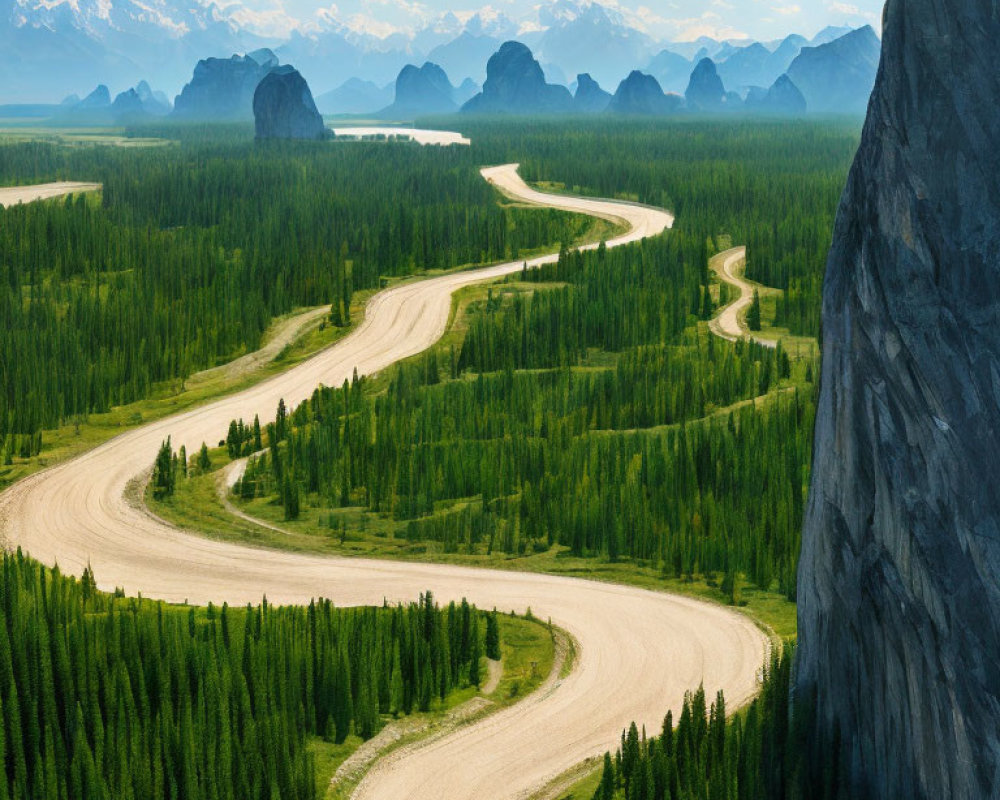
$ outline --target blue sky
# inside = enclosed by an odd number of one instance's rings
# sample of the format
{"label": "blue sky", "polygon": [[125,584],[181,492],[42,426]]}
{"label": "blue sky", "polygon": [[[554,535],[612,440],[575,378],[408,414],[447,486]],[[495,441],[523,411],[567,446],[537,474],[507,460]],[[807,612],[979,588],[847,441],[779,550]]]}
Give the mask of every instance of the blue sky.
{"label": "blue sky", "polygon": [[[794,32],[810,37],[827,25],[873,25],[879,32],[882,0],[598,0],[602,5],[616,10],[632,25],[659,39],[686,41],[705,34],[717,38],[749,38],[769,40]],[[240,0],[228,3],[224,0],[217,5],[228,6],[227,13],[260,32],[279,33],[283,28],[346,26],[354,30],[383,37],[396,32],[405,33],[427,27],[449,11],[462,21],[478,13],[488,23],[509,18],[515,25],[529,28],[536,23],[540,12],[561,0],[487,0],[488,5],[479,6],[469,0],[332,0],[330,4],[313,0]]]}

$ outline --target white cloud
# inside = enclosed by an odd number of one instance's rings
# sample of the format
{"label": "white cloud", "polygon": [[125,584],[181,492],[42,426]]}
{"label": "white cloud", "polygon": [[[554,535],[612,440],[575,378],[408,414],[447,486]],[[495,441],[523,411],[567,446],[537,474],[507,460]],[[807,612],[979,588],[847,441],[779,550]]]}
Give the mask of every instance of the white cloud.
{"label": "white cloud", "polygon": [[771,10],[780,15],[785,16],[797,15],[801,13],[801,7],[795,3],[790,5],[778,6],[772,6]]}
{"label": "white cloud", "polygon": [[879,24],[881,19],[880,15],[871,11],[865,10],[854,4],[835,1],[827,6],[828,10],[834,13],[864,19],[875,24]]}

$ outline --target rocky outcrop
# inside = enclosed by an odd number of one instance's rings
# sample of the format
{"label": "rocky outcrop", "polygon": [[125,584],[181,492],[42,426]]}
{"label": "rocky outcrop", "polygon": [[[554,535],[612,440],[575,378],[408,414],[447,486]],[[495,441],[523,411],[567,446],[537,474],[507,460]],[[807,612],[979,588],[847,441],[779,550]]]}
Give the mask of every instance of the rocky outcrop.
{"label": "rocky outcrop", "polygon": [[234,55],[230,59],[210,58],[199,61],[195,68],[192,79],[175,99],[174,117],[191,121],[227,121],[248,119],[252,117],[252,107],[255,90],[266,74],[278,65],[278,58],[267,49],[255,51],[244,56]]}
{"label": "rocky outcrop", "polygon": [[574,110],[583,113],[598,113],[606,110],[612,98],[611,94],[602,89],[598,83],[586,72],[577,76],[577,86],[574,98]]}
{"label": "rocky outcrop", "polygon": [[423,114],[451,113],[459,109],[454,97],[455,90],[443,69],[435,63],[427,62],[420,68],[413,65],[407,65],[400,71],[395,84],[395,98],[392,104],[380,112],[379,116],[392,119],[410,119]]}
{"label": "rocky outcrop", "polygon": [[840,208],[824,286],[822,375],[811,486],[799,571],[797,704],[813,705],[821,746],[838,741],[851,796],[972,800],[1000,796],[1000,457],[1000,157],[1000,79],[995,50],[1000,33],[997,3],[980,0],[889,0],[885,11],[883,55],[860,146]]}
{"label": "rocky outcrop", "polygon": [[709,58],[702,58],[696,65],[691,75],[685,94],[686,101],[688,110],[696,112],[718,112],[726,109],[727,102],[726,91],[722,81],[718,74],[714,61]]}
{"label": "rocky outcrop", "polygon": [[261,139],[291,139],[318,140],[326,137],[326,130],[322,117],[318,111],[307,83],[298,71],[287,65],[272,69],[261,81],[256,90],[253,98],[256,138]]}
{"label": "rocky outcrop", "polygon": [[81,101],[73,107],[78,111],[88,111],[108,108],[112,102],[110,91],[106,85],[99,85]]}
{"label": "rocky outcrop", "polygon": [[482,92],[471,99],[462,108],[462,112],[481,113],[555,113],[572,111],[573,97],[565,87],[546,83],[542,68],[529,49],[519,42],[510,41],[503,44],[487,63],[487,76]]}
{"label": "rocky outcrop", "polygon": [[142,81],[135,87],[117,95],[111,106],[111,116],[116,124],[133,124],[147,122],[158,116],[164,116],[170,112],[170,106],[162,92],[154,92],[146,81]]}
{"label": "rocky outcrop", "polygon": [[608,107],[608,111],[621,114],[648,115],[667,114],[677,110],[681,104],[679,95],[665,95],[656,79],[652,76],[634,70],[619,86]]}
{"label": "rocky outcrop", "polygon": [[115,124],[115,118],[112,112],[112,101],[108,86],[101,84],[83,99],[74,104],[67,104],[57,107],[51,121],[57,125],[90,125],[105,126]]}
{"label": "rocky outcrop", "polygon": [[143,102],[134,88],[118,94],[111,106],[111,114],[117,124],[129,124],[140,123],[148,120],[150,116],[143,107]]}
{"label": "rocky outcrop", "polygon": [[136,85],[135,90],[146,112],[152,115],[167,115],[171,110],[171,105],[166,95],[161,91],[156,91],[152,89],[147,81],[143,80]]}
{"label": "rocky outcrop", "polygon": [[768,90],[764,90],[759,87],[751,87],[745,99],[745,110],[766,114],[781,115],[795,115],[804,114],[807,109],[807,103],[802,94],[787,75],[781,75]]}
{"label": "rocky outcrop", "polygon": [[878,66],[881,43],[871,26],[865,26],[820,46],[804,48],[788,68],[787,74],[804,95],[811,112],[863,113],[867,106]]}

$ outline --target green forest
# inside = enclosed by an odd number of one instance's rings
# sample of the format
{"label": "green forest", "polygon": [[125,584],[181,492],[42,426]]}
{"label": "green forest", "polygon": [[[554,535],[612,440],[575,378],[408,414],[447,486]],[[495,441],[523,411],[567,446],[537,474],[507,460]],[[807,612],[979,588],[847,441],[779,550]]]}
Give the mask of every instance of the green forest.
{"label": "green forest", "polygon": [[605,754],[593,800],[838,800],[845,797],[836,767],[836,754],[808,752],[809,703],[791,703],[789,695],[794,658],[794,647],[774,657],[765,671],[760,693],[749,705],[735,713],[727,710],[724,695],[719,691],[710,705],[703,687],[688,695],[677,717],[668,711],[658,736],[639,730],[634,723],[621,735],[621,743],[614,755]]}
{"label": "green forest", "polygon": [[306,607],[273,607],[264,600],[258,607],[184,607],[99,592],[89,569],[76,581],[18,554],[3,554],[0,579],[0,798],[189,800],[211,798],[242,800],[291,800],[316,797],[316,778],[308,742],[312,736],[340,743],[350,734],[370,739],[388,718],[434,708],[457,687],[479,685],[483,656],[499,657],[499,630],[495,612],[486,616],[465,602],[438,607],[429,592],[410,605],[341,609],[319,599]]}
{"label": "green forest", "polygon": [[28,183],[67,178],[104,182],[102,194],[0,209],[0,452],[5,462],[39,453],[46,428],[145,397],[154,385],[227,360],[256,347],[272,318],[299,306],[331,305],[330,323],[347,326],[353,292],[379,286],[383,278],[517,257],[521,251],[579,238],[590,224],[586,219],[554,211],[500,206],[467,151],[358,145],[347,148],[316,145],[261,147],[238,136],[221,135],[159,148],[69,148],[37,142],[0,145],[0,184]]}
{"label": "green forest", "polygon": [[[557,282],[562,288],[508,297],[493,293],[474,317],[460,351],[442,359],[434,351],[394,370],[386,391],[368,391],[365,378],[337,389],[321,389],[294,411],[279,409],[276,423],[267,429],[269,452],[251,461],[236,493],[245,498],[272,497],[284,504],[286,518],[295,519],[306,504],[334,508],[358,506],[400,522],[396,536],[441,542],[444,552],[544,552],[557,543],[576,555],[648,561],[677,576],[709,572],[744,573],[766,590],[776,582],[781,591],[793,597],[812,417],[813,384],[792,382],[792,362],[783,350],[717,340],[688,326],[699,306],[702,247],[679,232],[632,247],[564,255],[558,265],[522,276],[526,280]],[[256,452],[258,441],[250,426],[235,420],[229,431],[232,456]],[[769,393],[773,398],[764,411],[740,403]],[[594,347],[616,355],[604,366],[592,366]],[[812,367],[796,365],[799,376]]]}
{"label": "green forest", "polygon": [[[730,602],[739,603],[738,576],[794,599],[800,530],[808,475],[817,368],[813,352],[722,341],[707,334],[705,325],[721,299],[711,286],[707,261],[726,241],[747,242],[751,276],[782,288],[768,323],[814,335],[818,324],[820,282],[836,201],[857,132],[846,125],[744,123],[722,126],[696,122],[636,123],[624,132],[569,131],[545,121],[521,124],[497,122],[470,131],[484,161],[520,160],[524,176],[582,193],[613,195],[616,187],[629,187],[629,196],[678,210],[676,226],[663,237],[612,250],[561,253],[558,263],[516,275],[467,308],[461,335],[375,380],[321,389],[299,408],[280,411],[281,422],[263,440],[269,450],[251,461],[236,492],[245,500],[264,498],[281,506],[288,521],[306,514],[330,526],[364,527],[377,518],[396,540],[432,543],[441,553],[522,555],[562,548],[573,555],[649,565],[675,578],[718,573]],[[262,450],[249,441],[250,421],[233,420],[231,457]],[[787,300],[805,286],[802,316],[792,312]]]}
{"label": "green forest", "polygon": [[518,161],[525,181],[554,182],[575,193],[633,200],[673,210],[679,227],[707,235],[730,234],[734,243],[748,246],[748,277],[783,291],[775,322],[795,333],[816,337],[819,331],[820,289],[839,199],[860,134],[860,120],[729,119],[722,123],[695,118],[690,120],[635,119],[609,126],[605,120],[575,120],[571,126],[553,119],[464,121],[463,128],[486,163]]}
{"label": "green forest", "polygon": [[[466,124],[472,148],[423,148],[409,144],[254,144],[244,129],[163,131],[178,141],[158,148],[70,147],[34,142],[0,145],[0,182],[10,184],[62,179],[101,181],[103,193],[0,210],[0,445],[5,464],[44,453],[47,429],[150,396],[156,387],[255,349],[272,319],[302,306],[329,306],[327,324],[347,330],[353,299],[400,276],[506,259],[576,241],[592,230],[587,219],[506,203],[478,175],[481,165],[518,160],[522,176],[548,189],[652,203],[678,214],[674,231],[627,247],[576,253],[563,246],[558,263],[511,277],[456,303],[456,326],[440,345],[377,376],[321,388],[295,409],[279,405],[273,422],[236,418],[219,436],[229,458],[251,457],[234,498],[253,514],[262,508],[329,541],[374,533],[438,558],[563,554],[689,580],[707,576],[727,602],[739,605],[746,582],[793,600],[816,395],[817,349],[727,342],[710,335],[706,324],[726,297],[709,274],[708,259],[731,244],[747,244],[749,277],[781,293],[755,301],[754,322],[813,338],[819,333],[820,287],[837,201],[859,135],[855,123],[670,120],[623,123],[473,120]],[[4,555],[0,585],[0,798],[312,798],[317,793],[313,744],[372,737],[389,718],[442,707],[459,691],[479,684],[484,661],[499,654],[497,618],[462,603],[439,607],[430,594],[403,606],[341,610],[319,599],[305,608],[190,608],[99,592],[91,572],[74,581],[17,553]],[[803,777],[787,691],[792,655],[772,664],[759,699],[728,721],[724,698],[694,694],[656,737],[631,728],[605,763],[596,800],[823,797],[832,778]],[[167,439],[155,462],[150,495],[166,502],[222,464],[215,452],[174,453]]]}

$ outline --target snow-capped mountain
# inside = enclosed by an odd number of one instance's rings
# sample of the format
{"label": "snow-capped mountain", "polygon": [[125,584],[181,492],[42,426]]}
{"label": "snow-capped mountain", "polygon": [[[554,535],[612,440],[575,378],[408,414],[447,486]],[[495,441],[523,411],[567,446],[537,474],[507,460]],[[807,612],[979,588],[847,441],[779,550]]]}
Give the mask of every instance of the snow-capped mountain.
{"label": "snow-capped mountain", "polygon": [[295,64],[318,95],[328,93],[354,78],[382,87],[393,82],[403,66],[428,61],[440,65],[457,85],[465,79],[483,82],[486,62],[505,40],[516,39],[531,48],[551,83],[570,83],[578,73],[590,73],[601,85],[614,86],[634,69],[647,70],[672,87],[685,83],[691,65],[704,56],[713,57],[725,74],[724,61],[734,57],[733,73],[742,61],[753,66],[756,78],[779,74],[806,44],[817,45],[836,37],[839,29],[829,28],[810,42],[798,36],[746,50],[755,43],[745,39],[722,41],[707,37],[681,44],[663,43],[644,29],[643,19],[613,0],[606,5],[590,0],[545,0],[517,19],[491,6],[430,16],[423,4],[413,3],[413,25],[408,29],[362,14],[341,14],[335,5],[314,11],[308,19],[295,19],[279,4],[266,11],[230,0],[0,0],[0,103],[57,102],[70,93],[85,95],[100,83],[119,91],[144,79],[173,97],[190,78],[195,63],[204,57],[227,57],[270,46],[283,63]]}

